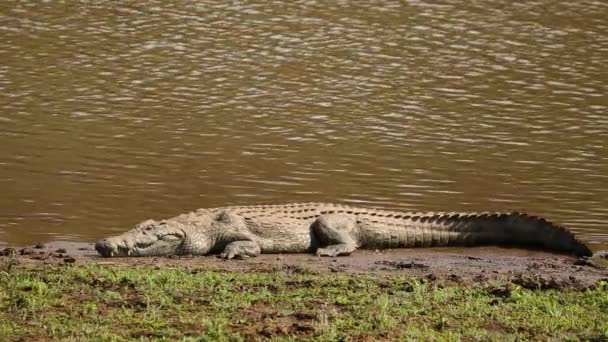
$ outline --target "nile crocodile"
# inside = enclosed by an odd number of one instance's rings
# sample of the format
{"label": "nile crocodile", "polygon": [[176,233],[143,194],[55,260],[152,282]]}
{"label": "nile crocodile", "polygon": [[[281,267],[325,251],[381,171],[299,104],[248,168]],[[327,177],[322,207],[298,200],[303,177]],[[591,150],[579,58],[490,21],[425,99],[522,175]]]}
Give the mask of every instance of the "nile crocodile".
{"label": "nile crocodile", "polygon": [[262,253],[296,253],[309,252],[324,256],[348,255],[358,248],[380,249],[384,248],[488,245],[525,246],[581,256],[592,256],[591,250],[566,229],[540,218],[520,213],[406,213],[394,211],[360,208],[345,205],[314,203],[248,206],[202,209],[161,221],[146,220],[124,234],[97,241],[95,248],[103,257],[124,256],[202,255],[217,252],[226,259],[252,257]]}

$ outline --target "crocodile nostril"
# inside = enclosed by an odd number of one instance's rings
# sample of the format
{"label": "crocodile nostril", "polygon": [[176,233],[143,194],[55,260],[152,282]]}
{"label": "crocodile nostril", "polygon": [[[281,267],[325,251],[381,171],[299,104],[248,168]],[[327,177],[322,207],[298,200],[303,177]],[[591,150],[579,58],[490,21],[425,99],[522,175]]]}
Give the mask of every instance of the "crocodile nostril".
{"label": "crocodile nostril", "polygon": [[102,239],[95,244],[95,247],[96,251],[104,257],[110,257],[114,255],[115,253],[115,249],[113,245],[106,239]]}

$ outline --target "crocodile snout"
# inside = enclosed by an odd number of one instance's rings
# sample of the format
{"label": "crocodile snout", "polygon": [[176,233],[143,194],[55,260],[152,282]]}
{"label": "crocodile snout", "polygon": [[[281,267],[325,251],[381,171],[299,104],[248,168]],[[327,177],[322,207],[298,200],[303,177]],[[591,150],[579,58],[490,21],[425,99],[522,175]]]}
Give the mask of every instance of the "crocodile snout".
{"label": "crocodile snout", "polygon": [[107,239],[103,239],[98,241],[95,245],[95,247],[96,251],[104,257],[108,257],[117,256],[118,254],[118,250],[115,244],[110,241]]}

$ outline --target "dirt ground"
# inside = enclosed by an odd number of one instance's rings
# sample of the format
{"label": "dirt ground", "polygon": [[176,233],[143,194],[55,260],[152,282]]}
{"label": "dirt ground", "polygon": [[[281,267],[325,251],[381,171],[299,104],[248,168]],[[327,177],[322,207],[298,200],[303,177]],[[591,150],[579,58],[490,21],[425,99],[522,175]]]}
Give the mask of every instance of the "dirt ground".
{"label": "dirt ground", "polygon": [[608,281],[608,264],[604,258],[584,259],[538,251],[493,247],[453,248],[432,248],[377,250],[358,250],[350,256],[329,258],[306,254],[268,254],[244,260],[223,260],[214,255],[206,256],[123,258],[101,258],[90,243],[64,242],[53,242],[22,248],[1,247],[2,259],[7,260],[12,257],[16,265],[25,267],[49,264],[79,265],[86,264],[116,265],[137,267],[178,268],[235,272],[268,272],[280,270],[293,273],[315,273],[346,272],[351,273],[421,277],[433,281],[447,281],[464,285],[485,282],[511,282],[527,288],[546,289],[550,288],[569,289],[581,289],[595,286],[600,281]]}

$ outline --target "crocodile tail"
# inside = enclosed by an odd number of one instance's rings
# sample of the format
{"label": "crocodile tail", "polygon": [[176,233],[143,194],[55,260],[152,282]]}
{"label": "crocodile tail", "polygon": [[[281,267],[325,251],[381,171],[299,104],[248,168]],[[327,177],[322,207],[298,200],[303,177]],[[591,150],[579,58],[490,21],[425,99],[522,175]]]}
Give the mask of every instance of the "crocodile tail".
{"label": "crocodile tail", "polygon": [[[512,245],[535,246],[543,249],[580,256],[593,256],[592,251],[582,242],[577,239],[574,234],[564,227],[557,225],[539,217],[516,212],[501,214],[491,214],[487,213],[467,215],[459,215],[462,230],[452,226],[450,230],[456,232],[461,231],[455,235],[456,240],[462,240],[464,234],[465,240],[460,242],[477,244],[492,243],[506,245]],[[470,234],[472,241],[465,238]]]}
{"label": "crocodile tail", "polygon": [[548,221],[541,217],[518,213],[511,213],[515,217],[515,221],[521,221],[523,222],[522,226],[529,226],[533,235],[536,230],[541,244],[548,249],[553,249],[557,251],[568,252],[578,256],[592,256],[593,253],[589,247],[584,243],[576,238],[576,237],[571,231],[564,227]]}

